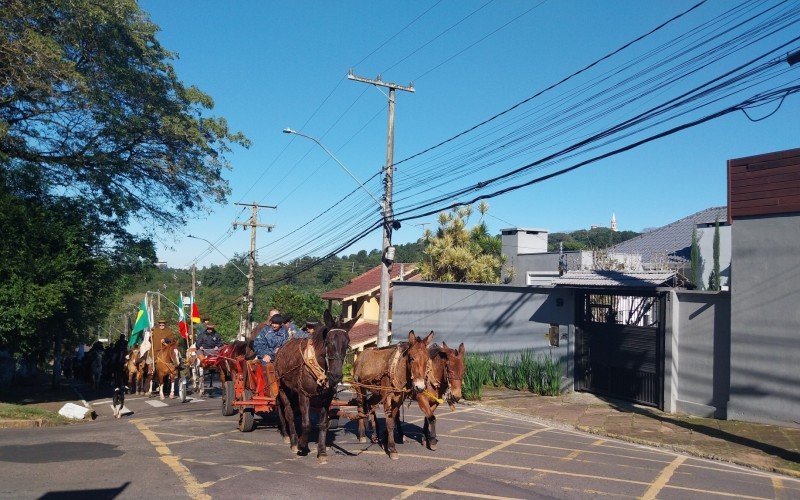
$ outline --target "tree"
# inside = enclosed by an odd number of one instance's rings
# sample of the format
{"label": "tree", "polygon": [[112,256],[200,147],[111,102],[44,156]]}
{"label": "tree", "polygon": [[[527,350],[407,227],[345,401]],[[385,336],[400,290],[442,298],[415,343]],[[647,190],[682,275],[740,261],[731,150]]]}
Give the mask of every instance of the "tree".
{"label": "tree", "polygon": [[46,180],[47,193],[65,193],[121,231],[133,214],[145,215],[165,224],[179,223],[185,214],[200,210],[206,202],[223,201],[229,189],[220,172],[229,166],[225,156],[232,144],[249,145],[244,135],[230,131],[225,120],[203,114],[214,106],[210,96],[180,81],[172,65],[173,54],[162,47],[155,36],[159,28],[138,7],[135,0],[3,0],[0,12],[0,166],[13,174],[25,170],[37,172]]}
{"label": "tree", "polygon": [[173,55],[156,40],[157,28],[133,0],[0,0],[0,188],[2,228],[11,228],[0,245],[0,348],[9,348],[34,361],[41,361],[49,351],[58,353],[61,340],[74,340],[110,310],[114,300],[156,260],[152,242],[129,233],[131,219],[171,226],[225,198],[230,189],[220,173],[230,166],[226,158],[234,145],[248,146],[249,142],[241,133],[230,131],[224,119],[207,115],[214,102],[207,94],[180,81],[172,65]]}
{"label": "tree", "polygon": [[709,289],[712,290],[717,291],[721,290],[720,252],[720,233],[719,218],[717,217],[715,221],[715,227],[713,243],[713,270],[709,277]]}
{"label": "tree", "polygon": [[691,281],[698,289],[703,290],[702,269],[702,256],[701,258],[697,237],[697,233],[696,228],[693,228],[690,255],[690,266]]}
{"label": "tree", "polygon": [[425,244],[424,259],[419,263],[422,278],[434,281],[482,283],[499,283],[502,263],[500,237],[489,235],[483,219],[488,210],[488,205],[483,201],[478,208],[481,215],[481,221],[471,229],[467,229],[468,220],[472,213],[472,206],[455,207],[449,212],[439,213],[439,227],[435,236],[427,229],[424,238]]}

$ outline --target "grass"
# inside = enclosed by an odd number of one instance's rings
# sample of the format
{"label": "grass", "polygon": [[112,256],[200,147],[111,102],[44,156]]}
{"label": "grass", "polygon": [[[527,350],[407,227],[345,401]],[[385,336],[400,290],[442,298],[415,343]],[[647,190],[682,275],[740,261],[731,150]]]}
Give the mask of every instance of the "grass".
{"label": "grass", "polygon": [[69,420],[55,412],[29,405],[22,405],[7,403],[0,403],[0,419],[21,420],[37,420],[41,419],[45,425],[61,425],[69,423]]}
{"label": "grass", "polygon": [[560,395],[560,384],[563,370],[560,362],[551,356],[538,355],[532,350],[523,350],[518,357],[514,359],[507,353],[498,361],[486,355],[472,353],[468,354],[465,360],[466,368],[462,388],[462,392],[465,399],[474,400],[481,398],[484,385],[492,384],[496,387],[504,387],[515,390],[528,390],[536,394],[545,395]]}

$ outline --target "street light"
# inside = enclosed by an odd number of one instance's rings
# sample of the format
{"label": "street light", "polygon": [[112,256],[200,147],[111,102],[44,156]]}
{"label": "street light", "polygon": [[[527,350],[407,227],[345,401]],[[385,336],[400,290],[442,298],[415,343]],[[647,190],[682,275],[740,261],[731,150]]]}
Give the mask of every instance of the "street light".
{"label": "street light", "polygon": [[234,266],[246,279],[249,276],[243,272],[236,264],[216,247],[213,243],[206,239],[192,235],[187,235],[188,238],[196,239],[201,240],[206,242],[218,252],[225,258],[227,259],[230,264]]}
{"label": "street light", "polygon": [[356,181],[359,185],[379,206],[383,210],[385,205],[375,197],[364,185],[359,179],[355,177],[349,169],[327,148],[317,139],[311,136],[299,132],[287,127],[283,131],[283,133],[296,135],[299,136],[304,137],[313,141],[323,149],[343,170],[350,175],[352,179]]}
{"label": "street light", "polygon": [[310,139],[318,145],[357,182],[360,187],[378,204],[381,209],[384,227],[382,245],[382,262],[380,291],[378,347],[384,347],[388,341],[388,326],[390,274],[389,267],[394,259],[395,250],[391,243],[391,228],[399,229],[400,225],[397,221],[390,220],[391,215],[386,203],[379,201],[351,172],[338,158],[316,138],[299,132],[287,127],[283,131],[283,133],[296,135]]}

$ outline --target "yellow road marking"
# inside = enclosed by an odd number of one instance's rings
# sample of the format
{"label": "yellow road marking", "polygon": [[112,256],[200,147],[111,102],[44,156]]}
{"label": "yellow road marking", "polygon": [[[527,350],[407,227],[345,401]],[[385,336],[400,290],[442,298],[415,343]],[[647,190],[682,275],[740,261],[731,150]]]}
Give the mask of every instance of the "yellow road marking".
{"label": "yellow road marking", "polygon": [[599,439],[592,443],[592,446],[600,446],[605,444],[605,440],[601,439]]}
{"label": "yellow road marking", "polygon": [[641,485],[646,485],[651,484],[644,481],[631,480],[611,477],[577,473],[540,468],[502,464],[487,462],[475,462],[474,465],[513,469],[520,470],[526,470],[540,473],[549,474],[560,475],[590,479],[595,479]]}
{"label": "yellow road marking", "polygon": [[642,500],[648,500],[655,499],[657,495],[667,483],[677,469],[687,458],[686,456],[677,456],[670,464],[665,467],[649,488],[642,496]]}
{"label": "yellow road marking", "polygon": [[482,424],[482,422],[475,422],[477,423],[468,424],[458,428],[448,431],[452,434],[468,429],[473,428]]}
{"label": "yellow road marking", "polygon": [[499,444],[470,458],[462,460],[450,466],[438,473],[407,489],[396,497],[400,499],[407,498],[417,492],[427,487],[431,484],[455,472],[463,466],[475,463],[488,456],[500,450],[547,429],[545,428],[540,428],[515,437]]}
{"label": "yellow road marking", "polygon": [[582,450],[576,450],[574,451],[568,455],[560,459],[563,461],[570,461],[574,459],[582,453]]}
{"label": "yellow road marking", "polygon": [[230,441],[240,443],[256,445],[263,446],[275,446],[279,445],[277,443],[265,442],[250,441],[239,439],[229,438],[228,441]]}
{"label": "yellow road marking", "polygon": [[[418,491],[428,492],[442,494],[452,495],[462,497],[469,497],[489,499],[500,500],[507,500],[514,497],[505,497],[482,494],[464,491],[422,487]],[[338,478],[323,476],[316,476],[316,478],[325,480],[350,484],[358,484],[368,486],[384,487],[388,488],[403,489],[409,488],[408,485],[393,484],[381,482],[365,481]]]}
{"label": "yellow road marking", "polygon": [[780,478],[773,476],[772,479],[772,483],[775,494],[775,498],[776,500],[784,498],[784,491],[783,484]]}
{"label": "yellow road marking", "polygon": [[[457,462],[460,460],[456,459],[437,456],[423,455],[404,453],[401,455],[405,458],[410,458],[427,459],[437,461],[435,460],[442,461]],[[383,451],[364,450],[357,454],[362,455],[385,455],[387,454]]]}
{"label": "yellow road marking", "polygon": [[159,454],[162,462],[169,466],[182,482],[189,496],[196,500],[209,500],[212,498],[205,493],[203,488],[192,474],[187,467],[183,465],[180,461],[158,437],[155,433],[151,430],[141,421],[134,421],[132,422],[156,450]]}
{"label": "yellow road marking", "polygon": [[666,485],[665,488],[686,491],[701,493],[707,496],[711,496],[712,495],[730,497],[753,500],[770,500],[769,497],[759,497],[744,495],[740,493],[730,493],[718,491],[710,490],[699,489],[695,488],[678,486]]}

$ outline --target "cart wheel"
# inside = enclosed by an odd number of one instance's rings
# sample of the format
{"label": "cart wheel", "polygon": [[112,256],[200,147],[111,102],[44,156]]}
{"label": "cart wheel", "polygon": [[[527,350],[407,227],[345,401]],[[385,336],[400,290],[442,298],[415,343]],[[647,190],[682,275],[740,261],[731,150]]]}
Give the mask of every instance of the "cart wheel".
{"label": "cart wheel", "polygon": [[234,393],[235,395],[234,382],[231,380],[227,380],[223,386],[222,397],[222,416],[230,416],[234,414],[235,410],[233,405]]}
{"label": "cart wheel", "polygon": [[[238,427],[241,432],[251,432],[254,427],[254,409],[252,408],[239,407],[239,425]],[[252,391],[245,389],[243,393],[243,400],[248,401],[252,400]]]}
{"label": "cart wheel", "polygon": [[184,403],[187,401],[187,382],[185,377],[182,377],[179,382],[178,386],[178,390],[179,396],[181,402]]}

